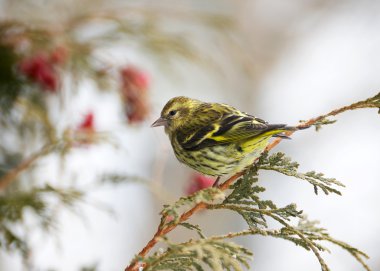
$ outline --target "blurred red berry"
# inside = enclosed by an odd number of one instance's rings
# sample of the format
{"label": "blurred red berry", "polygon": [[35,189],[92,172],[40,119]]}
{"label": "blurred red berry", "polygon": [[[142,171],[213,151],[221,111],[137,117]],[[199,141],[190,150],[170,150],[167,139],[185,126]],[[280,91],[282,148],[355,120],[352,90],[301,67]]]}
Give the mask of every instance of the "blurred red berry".
{"label": "blurred red berry", "polygon": [[140,70],[135,67],[131,66],[127,66],[129,67],[126,67],[121,70],[121,74],[124,81],[128,81],[128,83],[135,85],[137,88],[142,89],[146,89],[149,87],[150,81],[149,75],[145,72]]}
{"label": "blurred red berry", "polygon": [[81,123],[78,128],[78,130],[85,131],[94,131],[94,116],[93,112],[90,112],[86,114],[83,121]]}
{"label": "blurred red berry", "polygon": [[52,92],[56,92],[58,85],[58,76],[56,72],[47,55],[41,53],[26,59],[22,60],[19,66],[19,71],[23,74],[29,79],[37,83],[43,87],[43,89]]}
{"label": "blurred red berry", "polygon": [[144,121],[147,116],[149,112],[149,106],[148,99],[147,90],[149,86],[149,76],[145,72],[141,71],[136,68],[132,66],[127,66],[129,67],[121,68],[120,72],[122,83],[121,92],[123,100],[125,105],[127,117],[130,123],[138,123]]}
{"label": "blurred red berry", "polygon": [[210,187],[214,184],[215,180],[214,178],[209,177],[199,174],[195,174],[192,179],[191,179],[189,184],[186,189],[186,194],[189,195],[194,193],[200,190]]}
{"label": "blurred red berry", "polygon": [[61,65],[65,63],[68,57],[68,53],[67,48],[66,48],[62,46],[57,46],[50,54],[50,62],[55,65]]}
{"label": "blurred red berry", "polygon": [[93,112],[90,112],[85,115],[83,120],[79,125],[76,130],[77,130],[76,135],[76,142],[80,145],[87,145],[93,143],[95,140],[95,131],[94,120],[94,116]]}

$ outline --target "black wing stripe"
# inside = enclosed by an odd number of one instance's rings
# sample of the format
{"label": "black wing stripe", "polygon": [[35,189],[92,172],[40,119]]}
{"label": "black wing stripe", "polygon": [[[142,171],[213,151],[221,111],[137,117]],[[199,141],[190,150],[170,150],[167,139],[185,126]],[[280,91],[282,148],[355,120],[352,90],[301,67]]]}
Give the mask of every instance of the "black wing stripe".
{"label": "black wing stripe", "polygon": [[[207,134],[215,129],[214,126],[215,125],[209,125],[207,126],[206,126],[197,131],[191,138],[184,142],[180,142],[183,148],[189,150],[195,147],[197,147],[197,145],[202,143],[204,140],[202,141],[202,140]],[[200,140],[201,142],[199,142]]]}
{"label": "black wing stripe", "polygon": [[[206,139],[197,144],[196,144],[192,146],[188,146],[182,145],[183,148],[187,151],[197,151],[203,149],[207,147],[214,146],[218,144],[218,142],[212,139]],[[221,144],[219,143],[219,145],[223,145]]]}
{"label": "black wing stripe", "polygon": [[220,125],[221,123],[221,127],[222,126],[226,125],[231,122],[241,118],[243,116],[235,115],[231,115],[221,121]]}
{"label": "black wing stripe", "polygon": [[243,122],[252,121],[254,120],[250,117],[243,117],[239,116],[239,119],[237,119],[224,125],[222,124],[219,128],[214,134],[213,132],[213,136],[219,136],[223,134],[229,130],[235,125],[238,123]]}

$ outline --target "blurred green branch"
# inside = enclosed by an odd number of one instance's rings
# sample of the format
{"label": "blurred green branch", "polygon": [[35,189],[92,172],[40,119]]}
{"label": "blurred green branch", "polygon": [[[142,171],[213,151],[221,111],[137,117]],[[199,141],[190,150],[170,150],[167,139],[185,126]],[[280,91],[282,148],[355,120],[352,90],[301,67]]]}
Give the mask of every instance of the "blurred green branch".
{"label": "blurred green branch", "polygon": [[36,152],[31,155],[17,166],[4,175],[0,180],[0,191],[5,189],[6,188],[17,178],[20,173],[29,168],[40,158],[46,155],[51,152],[56,148],[56,144],[50,144],[43,147],[38,151]]}
{"label": "blurred green branch", "polygon": [[0,194],[0,248],[12,251],[20,250],[24,258],[28,257],[30,247],[24,237],[21,237],[18,230],[15,230],[17,225],[25,222],[25,210],[27,209],[32,211],[43,229],[48,230],[55,226],[56,226],[57,215],[56,208],[60,205],[67,207],[72,207],[76,203],[83,198],[84,194],[83,192],[73,188],[59,188],[48,185],[32,188],[27,191],[22,191],[18,190],[7,194]]}

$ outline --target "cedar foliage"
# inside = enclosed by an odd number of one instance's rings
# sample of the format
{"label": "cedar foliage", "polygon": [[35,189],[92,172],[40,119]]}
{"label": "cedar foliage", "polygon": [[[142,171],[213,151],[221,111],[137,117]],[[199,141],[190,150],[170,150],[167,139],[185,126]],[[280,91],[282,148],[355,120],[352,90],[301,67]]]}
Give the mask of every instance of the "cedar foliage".
{"label": "cedar foliage", "polygon": [[[330,270],[319,252],[330,251],[324,243],[335,244],[348,252],[362,265],[365,270],[371,270],[365,262],[368,257],[364,252],[346,243],[331,237],[325,229],[318,226],[318,222],[309,220],[305,214],[293,203],[279,208],[272,200],[264,200],[260,199],[260,193],[265,191],[264,187],[258,184],[258,173],[262,166],[267,170],[279,171],[279,162],[283,170],[287,169],[294,177],[309,182],[315,187],[319,187],[327,194],[331,191],[340,195],[339,190],[333,189],[329,185],[343,185],[332,178],[326,178],[321,174],[314,173],[310,174],[297,173],[294,169],[296,163],[291,161],[281,153],[276,153],[270,156],[264,154],[256,164],[243,176],[234,183],[226,193],[214,188],[205,189],[187,197],[183,197],[170,206],[164,206],[160,227],[176,224],[198,233],[199,238],[176,244],[169,241],[166,237],[162,238],[163,243],[168,245],[165,251],[159,251],[147,257],[138,257],[134,260],[145,266],[143,270],[207,270],[207,265],[213,270],[243,270],[243,266],[248,268],[253,253],[245,248],[226,240],[234,237],[246,235],[259,235],[283,239],[314,253],[323,271]],[[248,229],[243,231],[230,233],[222,236],[214,236],[206,237],[199,226],[188,223],[181,222],[180,218],[184,211],[183,206],[187,210],[201,202],[205,203],[208,210],[222,209],[234,212],[240,215],[247,224]],[[273,220],[278,222],[278,228],[269,228],[267,221]],[[173,219],[166,223],[169,216]],[[304,175],[309,176],[304,179]]]}

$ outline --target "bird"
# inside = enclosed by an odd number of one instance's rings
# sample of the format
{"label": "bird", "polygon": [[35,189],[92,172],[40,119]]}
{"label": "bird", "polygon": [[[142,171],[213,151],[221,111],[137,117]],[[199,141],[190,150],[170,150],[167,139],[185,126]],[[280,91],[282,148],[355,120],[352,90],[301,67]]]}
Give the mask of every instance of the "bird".
{"label": "bird", "polygon": [[223,176],[230,176],[246,169],[252,165],[260,156],[270,142],[271,137],[276,137],[289,138],[283,132],[299,130],[298,128],[281,124],[270,124],[263,120],[241,111],[227,104],[203,102],[199,100],[181,96],[169,100],[163,108],[159,117],[151,126],[153,127],[164,126],[165,131],[169,138],[175,155],[180,162],[205,175],[217,177],[213,186],[217,186],[219,179]]}

